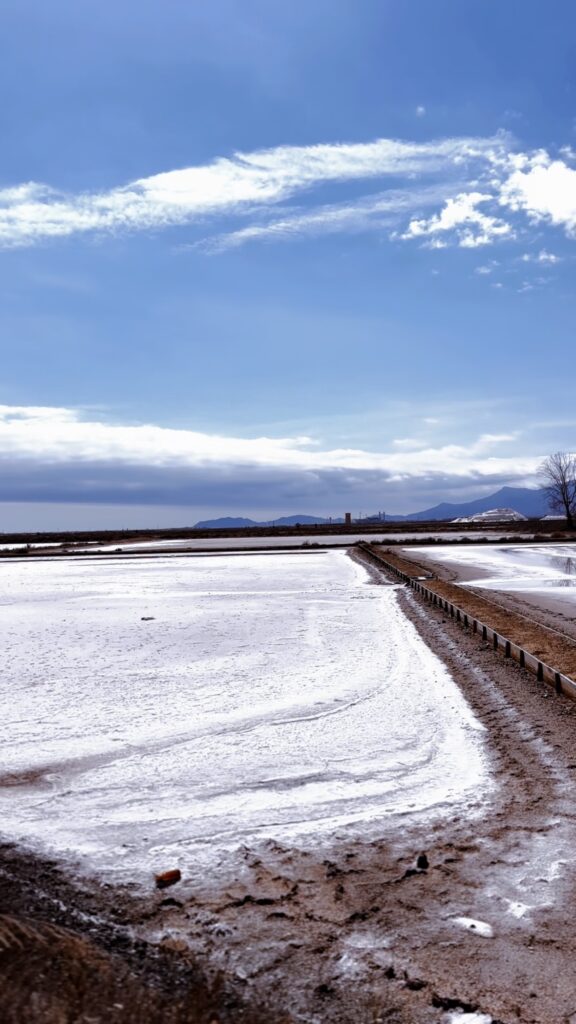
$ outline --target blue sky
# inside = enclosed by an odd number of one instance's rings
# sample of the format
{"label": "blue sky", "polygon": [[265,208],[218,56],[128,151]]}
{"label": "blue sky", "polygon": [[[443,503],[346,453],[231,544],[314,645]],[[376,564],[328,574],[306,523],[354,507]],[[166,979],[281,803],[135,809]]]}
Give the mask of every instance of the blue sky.
{"label": "blue sky", "polygon": [[576,230],[576,11],[571,0],[323,0],[233,0],[101,3],[94,0],[5,0],[0,48],[2,158],[0,164],[0,456],[3,485],[0,529],[186,524],[207,516],[241,514],[265,518],[291,513],[408,512],[445,500],[467,500],[506,484],[534,485],[539,460],[551,450],[574,450],[574,261]]}

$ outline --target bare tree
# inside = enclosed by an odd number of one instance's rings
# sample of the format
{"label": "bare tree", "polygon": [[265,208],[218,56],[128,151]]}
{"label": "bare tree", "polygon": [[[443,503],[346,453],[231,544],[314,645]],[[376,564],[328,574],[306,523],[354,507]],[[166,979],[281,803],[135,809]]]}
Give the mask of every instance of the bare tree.
{"label": "bare tree", "polygon": [[569,525],[573,525],[576,514],[576,455],[564,452],[557,452],[546,457],[541,464],[539,471],[544,481],[549,505],[552,510],[565,516]]}

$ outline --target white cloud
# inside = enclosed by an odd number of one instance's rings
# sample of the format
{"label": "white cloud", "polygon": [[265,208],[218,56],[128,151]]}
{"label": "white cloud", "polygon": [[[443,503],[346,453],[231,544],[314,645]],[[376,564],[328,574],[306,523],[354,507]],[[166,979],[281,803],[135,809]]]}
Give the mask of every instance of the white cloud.
{"label": "white cloud", "polygon": [[[394,239],[414,240],[429,248],[459,247],[476,248],[522,235],[522,220],[559,227],[571,237],[576,237],[576,175],[572,152],[565,148],[554,158],[547,151],[515,152],[512,137],[502,133],[490,138],[463,137],[417,142],[387,139],[364,142],[279,147],[220,158],[210,163],[162,172],[101,192],[65,193],[42,183],[24,182],[0,190],[0,247],[24,246],[80,234],[150,230],[231,218],[249,218],[248,222],[219,225],[219,233],[205,248],[216,250],[237,246],[248,240],[283,240],[329,232],[368,231],[395,223]],[[334,183],[364,185],[364,194],[328,204],[315,191]],[[369,182],[391,180],[390,191],[367,194]],[[560,258],[543,248],[533,262],[554,264]],[[295,199],[307,201],[297,210],[277,209]],[[432,202],[441,208],[431,216],[423,216]],[[426,108],[418,106],[415,112],[422,117]]]}
{"label": "white cloud", "polygon": [[345,203],[320,205],[306,211],[288,212],[281,218],[256,223],[244,228],[203,240],[198,246],[209,252],[218,252],[238,247],[250,241],[272,241],[287,240],[323,234],[367,232],[377,230],[396,223],[401,215],[417,206],[421,208],[441,202],[446,194],[448,186],[436,185],[425,189],[403,190],[391,190],[373,195],[368,198]]}
{"label": "white cloud", "polygon": [[428,219],[412,219],[405,233],[401,237],[405,239],[426,238],[431,236],[434,240],[439,235],[454,234],[460,247],[472,248],[488,244],[504,237],[513,237],[512,227],[502,220],[478,210],[478,206],[493,201],[493,195],[478,192],[460,193],[455,198],[449,198],[441,212]]}
{"label": "white cloud", "polygon": [[418,105],[415,110],[416,116],[420,118],[425,116],[426,114],[426,107],[422,105]]}
{"label": "white cloud", "polygon": [[279,202],[324,183],[355,181],[391,176],[406,178],[414,175],[439,174],[445,176],[458,167],[458,174],[469,161],[491,161],[507,143],[504,136],[492,138],[458,138],[419,143],[380,139],[367,143],[336,143],[303,147],[285,146],[217,159],[209,164],[169,171],[135,181],[107,192],[66,194],[37,183],[25,183],[0,191],[0,245],[9,246],[33,244],[43,239],[68,236],[77,233],[161,228],[186,223],[212,215],[235,214]]}
{"label": "white cloud", "polygon": [[448,243],[443,240],[439,238],[432,238],[423,243],[422,247],[432,250],[437,250],[444,249],[448,247]]}
{"label": "white cloud", "polygon": [[476,267],[474,273],[479,276],[490,276],[501,267],[501,261],[494,259],[490,259],[485,263]]}
{"label": "white cloud", "polygon": [[543,275],[539,275],[527,280],[523,281],[517,290],[520,292],[526,292],[545,287],[550,284],[551,278]]}
{"label": "white cloud", "polygon": [[52,421],[60,423],[75,423],[78,419],[78,413],[74,410],[61,407],[41,406],[18,406],[0,405],[0,429],[13,425],[18,429],[19,425],[25,423],[29,425],[36,423],[46,424]]}
{"label": "white cloud", "polygon": [[541,456],[518,458],[516,454],[494,455],[495,449],[515,441],[515,434],[481,435],[476,442],[466,446],[451,444],[435,448],[421,445],[414,439],[400,439],[395,445],[398,450],[376,452],[353,448],[326,449],[307,436],[241,438],[180,429],[173,429],[151,424],[131,425],[114,424],[82,418],[75,410],[60,408],[0,406],[0,458],[9,458],[12,464],[19,460],[32,460],[40,466],[98,465],[135,466],[152,470],[206,471],[210,469],[240,473],[252,469],[294,471],[312,475],[328,471],[379,473],[392,480],[407,480],[415,477],[441,474],[459,478],[505,475],[515,478],[535,472]]}
{"label": "white cloud", "polygon": [[576,237],[576,170],[570,167],[563,160],[553,160],[545,151],[539,151],[531,156],[522,154],[512,160],[513,171],[502,184],[500,188],[500,203],[511,210],[525,212],[534,223],[546,222],[562,227],[570,237]]}
{"label": "white cloud", "polygon": [[525,253],[520,258],[522,262],[531,263],[537,263],[551,265],[555,265],[562,262],[562,258],[555,254],[542,249],[537,254]]}
{"label": "white cloud", "polygon": [[392,443],[395,448],[408,451],[421,449],[423,446],[422,440],[418,438],[409,438],[404,438],[394,439]]}

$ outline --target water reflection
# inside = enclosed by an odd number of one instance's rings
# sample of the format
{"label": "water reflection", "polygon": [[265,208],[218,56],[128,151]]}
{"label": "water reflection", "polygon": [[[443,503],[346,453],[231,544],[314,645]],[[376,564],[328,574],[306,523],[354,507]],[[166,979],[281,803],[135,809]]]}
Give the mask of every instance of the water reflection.
{"label": "water reflection", "polygon": [[463,585],[493,590],[502,590],[537,594],[545,592],[549,594],[552,589],[564,591],[572,604],[576,596],[576,547],[575,543],[546,545],[540,544],[491,545],[484,547],[470,545],[454,548],[423,549],[442,561],[457,563],[468,570],[475,569],[484,574],[478,578],[468,578],[462,581]]}
{"label": "water reflection", "polygon": [[562,578],[555,578],[557,579],[546,580],[544,585],[550,587],[556,587],[571,588],[576,587],[576,579]]}
{"label": "water reflection", "polygon": [[[533,546],[520,546],[497,548],[492,548],[491,552],[500,562],[519,568],[523,566],[527,568],[533,566],[537,568],[548,566],[556,572],[571,576],[576,576],[576,556],[573,552],[574,545],[570,545],[569,549],[537,545]],[[479,558],[476,564],[484,564],[484,558]]]}

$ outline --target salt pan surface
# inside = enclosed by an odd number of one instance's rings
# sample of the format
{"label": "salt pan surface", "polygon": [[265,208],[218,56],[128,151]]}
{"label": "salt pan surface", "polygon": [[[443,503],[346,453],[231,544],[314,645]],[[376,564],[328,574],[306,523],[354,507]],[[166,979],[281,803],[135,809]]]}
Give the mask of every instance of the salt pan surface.
{"label": "salt pan surface", "polygon": [[272,837],[314,844],[336,829],[371,835],[397,814],[438,814],[490,785],[482,753],[482,730],[442,663],[430,652],[399,608],[395,586],[373,586],[365,570],[341,551],[279,555],[264,559],[256,555],[85,561],[4,562],[0,574],[0,601],[3,623],[3,737],[0,749],[0,818],[3,835],[82,859],[87,867],[131,879],[179,863],[212,863],[222,850],[259,838]]}

